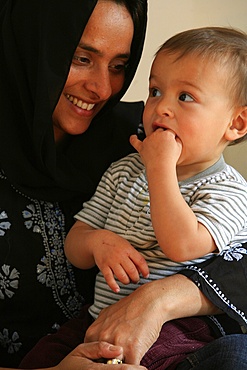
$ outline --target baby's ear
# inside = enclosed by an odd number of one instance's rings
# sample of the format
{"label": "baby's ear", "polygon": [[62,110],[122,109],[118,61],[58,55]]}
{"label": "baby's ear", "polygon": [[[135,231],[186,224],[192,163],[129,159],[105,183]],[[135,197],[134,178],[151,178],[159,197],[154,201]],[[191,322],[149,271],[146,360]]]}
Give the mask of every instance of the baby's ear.
{"label": "baby's ear", "polygon": [[227,129],[225,133],[225,139],[228,141],[234,141],[242,137],[247,134],[247,106],[243,106],[245,107],[239,107],[236,111],[235,115],[232,120]]}

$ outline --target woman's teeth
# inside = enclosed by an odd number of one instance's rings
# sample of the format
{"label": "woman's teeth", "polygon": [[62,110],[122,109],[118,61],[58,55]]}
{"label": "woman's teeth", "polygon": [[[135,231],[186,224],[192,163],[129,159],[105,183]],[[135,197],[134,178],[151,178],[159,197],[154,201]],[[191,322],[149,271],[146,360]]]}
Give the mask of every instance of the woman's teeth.
{"label": "woman's teeth", "polygon": [[92,110],[95,105],[96,104],[88,104],[82,101],[83,100],[78,100],[77,98],[72,96],[72,95],[67,94],[66,97],[67,99],[75,105],[82,109],[87,110]]}

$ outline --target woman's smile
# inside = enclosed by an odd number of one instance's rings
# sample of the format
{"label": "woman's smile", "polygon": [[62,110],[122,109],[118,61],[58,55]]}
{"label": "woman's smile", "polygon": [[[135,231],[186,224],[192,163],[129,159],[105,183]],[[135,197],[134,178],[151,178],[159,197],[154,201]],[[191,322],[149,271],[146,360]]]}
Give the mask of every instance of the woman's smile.
{"label": "woman's smile", "polygon": [[74,95],[67,94],[66,97],[68,100],[76,106],[84,110],[90,111],[94,108],[95,104],[89,103],[87,103],[78,98],[73,96]]}
{"label": "woman's smile", "polygon": [[[129,59],[134,30],[133,21],[130,14],[126,8],[113,2],[99,2],[95,8],[85,28],[82,36],[74,53],[67,80],[62,94],[53,113],[53,120],[55,141],[59,141],[65,134],[76,135],[84,133],[88,128],[94,118],[107,102],[122,89],[125,78],[125,67]],[[92,33],[94,36],[92,40]]]}

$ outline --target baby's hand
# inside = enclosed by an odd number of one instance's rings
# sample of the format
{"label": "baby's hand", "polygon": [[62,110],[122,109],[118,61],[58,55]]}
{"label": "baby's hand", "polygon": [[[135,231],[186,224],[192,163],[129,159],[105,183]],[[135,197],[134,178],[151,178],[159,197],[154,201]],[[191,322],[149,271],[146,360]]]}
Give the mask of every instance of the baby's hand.
{"label": "baby's hand", "polygon": [[180,140],[173,131],[168,129],[166,130],[159,128],[153,132],[145,138],[143,142],[139,140],[135,134],[130,137],[130,142],[133,147],[138,151],[144,163],[145,167],[159,165],[161,161],[165,162],[169,161],[176,164],[181,154],[182,150],[182,144]]}
{"label": "baby's hand", "polygon": [[107,283],[112,290],[117,293],[120,291],[119,285],[117,283],[114,276],[121,282],[126,285],[131,282],[136,283],[140,280],[140,273],[146,279],[149,275],[149,271],[148,266],[143,256],[127,241],[123,238],[117,235],[112,233],[111,238],[109,239],[94,251],[94,255],[95,261],[97,265],[101,271]]}

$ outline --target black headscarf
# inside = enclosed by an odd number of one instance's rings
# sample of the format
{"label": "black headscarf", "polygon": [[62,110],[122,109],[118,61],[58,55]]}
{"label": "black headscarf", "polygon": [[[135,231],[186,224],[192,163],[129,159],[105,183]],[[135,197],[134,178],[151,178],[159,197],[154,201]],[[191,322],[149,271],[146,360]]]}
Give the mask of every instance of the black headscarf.
{"label": "black headscarf", "polygon": [[[72,58],[86,24],[98,0],[0,0],[1,37],[0,44],[0,165],[9,180],[15,187],[28,196],[46,200],[65,200],[83,193],[86,198],[94,191],[96,182],[98,182],[102,173],[116,155],[113,154],[114,146],[118,146],[118,132],[124,129],[119,122],[114,122],[114,107],[124,94],[133,78],[141,56],[145,36],[147,7],[146,0],[142,2],[144,16],[139,31],[135,31],[131,49],[130,63],[126,73],[125,83],[120,93],[108,102],[91,124],[89,128],[84,134],[76,136],[69,136],[61,145],[56,146],[54,142],[52,119],[52,114],[67,78]],[[119,138],[118,156],[122,156],[121,143]]]}

